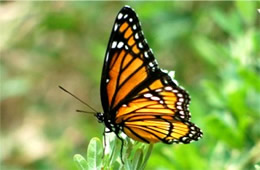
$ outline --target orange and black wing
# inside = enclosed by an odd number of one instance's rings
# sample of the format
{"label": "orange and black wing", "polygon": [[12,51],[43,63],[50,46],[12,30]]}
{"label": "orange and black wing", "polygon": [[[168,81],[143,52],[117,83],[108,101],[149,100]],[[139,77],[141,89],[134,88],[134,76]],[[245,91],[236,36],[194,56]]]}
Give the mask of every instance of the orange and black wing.
{"label": "orange and black wing", "polygon": [[145,39],[138,19],[134,11],[129,7],[123,7],[117,16],[108,45],[102,73],[101,86],[101,96],[102,104],[105,114],[105,118],[110,124],[119,126],[124,133],[136,140],[149,143],[155,143],[161,141],[165,143],[170,143],[177,142],[188,143],[193,140],[197,140],[201,137],[202,133],[199,128],[190,122],[190,113],[188,109],[188,105],[190,100],[188,93],[182,88],[178,84],[168,72],[159,68],[154,56]]}
{"label": "orange and black wing", "polygon": [[146,40],[143,35],[140,24],[135,12],[129,7],[125,5],[118,14],[115,22],[113,28],[107,49],[102,73],[101,86],[101,95],[102,105],[105,113],[113,113],[125,100],[130,98],[141,89],[143,88],[145,83],[153,78],[153,73],[159,70],[157,63],[153,55],[151,50],[148,45]]}
{"label": "orange and black wing", "polygon": [[197,126],[190,122],[190,114],[188,108],[189,100],[189,95],[183,89],[176,85],[169,75],[161,73],[161,77],[155,80],[148,85],[133,98],[122,105],[118,110],[115,121],[116,124],[121,124],[124,132],[130,137],[138,141],[149,143],[155,143],[161,141],[165,143],[180,143],[189,143],[194,140],[198,140],[202,136],[202,132]]}

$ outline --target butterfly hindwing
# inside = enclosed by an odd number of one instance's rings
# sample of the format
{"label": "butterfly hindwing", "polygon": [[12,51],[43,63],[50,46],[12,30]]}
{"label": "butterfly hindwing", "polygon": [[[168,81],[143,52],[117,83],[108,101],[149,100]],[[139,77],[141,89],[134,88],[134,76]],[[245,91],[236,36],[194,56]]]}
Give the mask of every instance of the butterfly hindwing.
{"label": "butterfly hindwing", "polygon": [[185,144],[189,143],[194,140],[196,141],[201,137],[202,133],[198,127],[192,123],[190,122],[184,122],[178,121],[169,116],[169,117],[165,116],[161,116],[157,118],[153,118],[150,116],[140,116],[135,118],[135,120],[125,122],[123,129],[124,133],[125,133],[130,137],[138,141],[149,143],[154,143],[162,141],[163,142],[168,144],[175,143],[185,143]]}
{"label": "butterfly hindwing", "polygon": [[193,140],[197,140],[201,137],[202,133],[199,128],[189,121],[190,119],[190,113],[188,109],[188,104],[190,100],[189,96],[186,91],[179,87],[171,80],[170,76],[165,73],[161,72],[161,77],[153,82],[141,91],[132,99],[127,103],[123,104],[119,109],[116,115],[116,124],[123,124],[124,131],[127,135],[136,140],[149,143],[154,143],[160,141],[167,143],[176,143],[180,142],[184,143],[188,143]]}
{"label": "butterfly hindwing", "polygon": [[184,90],[176,85],[171,79],[170,76],[165,73],[161,72],[156,75],[161,74],[161,76],[145,86],[142,90],[137,93],[136,96],[123,103],[121,107],[119,108],[117,113],[116,118],[122,118],[126,119],[126,117],[130,117],[131,115],[135,114],[134,111],[138,110],[139,113],[142,112],[142,108],[146,109],[147,114],[151,114],[155,113],[158,115],[163,115],[168,114],[173,117],[177,120],[190,121],[190,113],[188,109],[188,105],[190,100],[188,93]]}

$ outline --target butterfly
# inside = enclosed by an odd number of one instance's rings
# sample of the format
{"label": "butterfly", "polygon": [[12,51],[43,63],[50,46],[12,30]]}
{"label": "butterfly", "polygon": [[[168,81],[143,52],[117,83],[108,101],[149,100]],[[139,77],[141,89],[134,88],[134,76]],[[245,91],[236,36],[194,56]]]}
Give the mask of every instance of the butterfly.
{"label": "butterfly", "polygon": [[202,132],[195,124],[190,121],[191,115],[188,107],[190,100],[189,94],[183,88],[178,85],[177,81],[173,78],[172,73],[160,68],[145,38],[137,15],[133,9],[128,6],[124,6],[117,15],[112,31],[105,56],[102,73],[100,90],[103,109],[104,113],[97,113],[96,116],[100,122],[103,122],[108,130],[107,132],[114,132],[121,141],[123,141],[119,134],[122,132],[132,139],[138,141],[146,143],[154,143],[161,142],[169,144],[174,143],[182,143],[187,144],[192,141],[196,141],[202,137]]}

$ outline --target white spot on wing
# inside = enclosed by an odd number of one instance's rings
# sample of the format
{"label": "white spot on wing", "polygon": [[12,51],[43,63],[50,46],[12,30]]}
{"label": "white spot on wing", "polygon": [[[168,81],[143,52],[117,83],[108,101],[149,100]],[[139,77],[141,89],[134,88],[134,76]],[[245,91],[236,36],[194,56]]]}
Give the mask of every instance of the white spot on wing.
{"label": "white spot on wing", "polygon": [[179,98],[179,101],[182,102],[184,101],[184,98]]}
{"label": "white spot on wing", "polygon": [[[133,30],[136,30],[137,28],[137,26],[135,25],[133,25]],[[131,18],[130,17],[130,19],[131,19]]]}
{"label": "white spot on wing", "polygon": [[175,103],[178,105],[182,105],[182,103],[180,102]]}
{"label": "white spot on wing", "polygon": [[129,22],[133,22],[133,19],[131,18],[129,18]]}
{"label": "white spot on wing", "polygon": [[147,59],[149,56],[147,51],[145,51],[144,54],[144,55]]}
{"label": "white spot on wing", "polygon": [[161,99],[159,97],[155,96],[151,97],[152,101],[153,100],[159,101]]}
{"label": "white spot on wing", "polygon": [[154,65],[151,61],[149,64],[150,67],[153,67]]}
{"label": "white spot on wing", "polygon": [[128,17],[128,14],[125,14],[124,17],[124,19]]}
{"label": "white spot on wing", "polygon": [[161,92],[163,90],[161,89],[156,89],[155,92]]}
{"label": "white spot on wing", "polygon": [[168,86],[164,88],[166,89],[164,90],[171,91],[172,89],[172,87]]}
{"label": "white spot on wing", "polygon": [[174,89],[175,90],[171,90],[173,91],[171,92],[178,93],[178,90]]}
{"label": "white spot on wing", "polygon": [[182,140],[184,141],[189,138],[187,137],[183,137]]}
{"label": "white spot on wing", "polygon": [[105,58],[106,62],[108,62],[109,54],[109,52],[107,52],[106,59]]}
{"label": "white spot on wing", "polygon": [[135,39],[139,39],[139,36],[137,32],[135,35]]}
{"label": "white spot on wing", "polygon": [[117,44],[117,42],[115,40],[112,44],[112,48],[115,48]]}
{"label": "white spot on wing", "polygon": [[178,93],[177,95],[178,97],[182,97],[184,96],[180,93]]}
{"label": "white spot on wing", "polygon": [[119,42],[117,46],[119,49],[123,47],[124,43],[123,42]]}
{"label": "white spot on wing", "polygon": [[153,94],[147,93],[143,95],[145,96],[143,97],[148,97],[146,98],[151,97],[153,96],[151,95]]}
{"label": "white spot on wing", "polygon": [[120,20],[123,16],[123,14],[121,13],[118,14],[118,19]]}
{"label": "white spot on wing", "polygon": [[118,27],[118,24],[115,24],[114,29],[114,31],[117,31]]}
{"label": "white spot on wing", "polygon": [[184,115],[184,111],[180,111],[179,114]]}
{"label": "white spot on wing", "polygon": [[175,107],[180,110],[182,110],[182,107],[180,106]]}
{"label": "white spot on wing", "polygon": [[138,44],[139,48],[143,48],[143,46],[141,42]]}

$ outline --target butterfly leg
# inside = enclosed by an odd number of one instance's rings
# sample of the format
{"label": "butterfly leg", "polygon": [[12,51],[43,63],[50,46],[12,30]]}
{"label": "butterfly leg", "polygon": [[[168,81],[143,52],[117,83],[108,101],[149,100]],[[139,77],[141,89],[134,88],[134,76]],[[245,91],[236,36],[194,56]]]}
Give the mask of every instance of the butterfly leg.
{"label": "butterfly leg", "polygon": [[122,163],[124,164],[123,158],[123,154],[124,140],[117,134],[116,134],[119,139],[120,139],[121,143],[120,156]]}
{"label": "butterfly leg", "polygon": [[103,159],[105,155],[106,145],[106,134],[105,136],[106,130],[105,132],[106,128],[104,128],[103,135],[103,143],[104,147],[103,151],[102,158]]}

